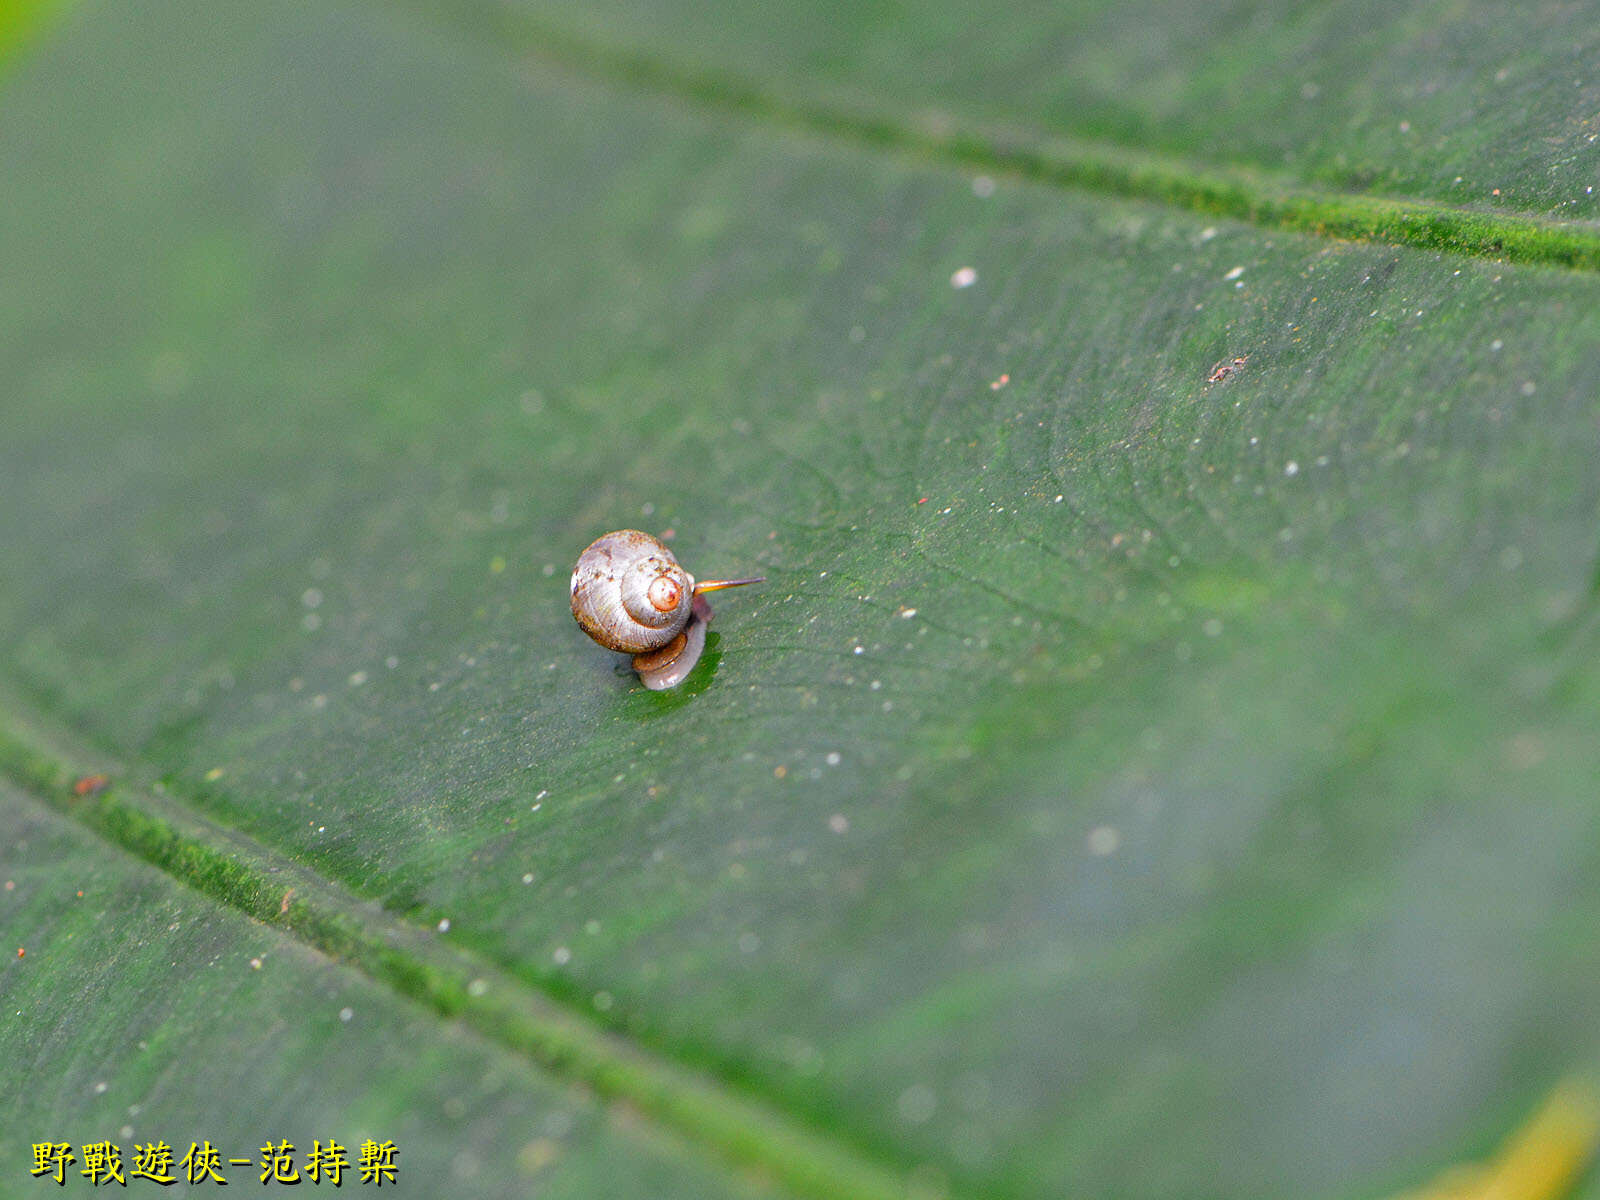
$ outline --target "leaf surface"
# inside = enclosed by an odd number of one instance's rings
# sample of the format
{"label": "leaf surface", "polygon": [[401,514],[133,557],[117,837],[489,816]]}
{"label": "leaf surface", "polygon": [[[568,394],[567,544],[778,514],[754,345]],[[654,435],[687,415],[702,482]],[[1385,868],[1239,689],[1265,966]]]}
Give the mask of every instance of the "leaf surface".
{"label": "leaf surface", "polygon": [[[974,191],[974,165],[918,156],[493,37],[487,10],[164,2],[137,9],[87,2],[10,70],[0,128],[0,358],[7,388],[0,456],[0,632],[8,689],[0,761],[23,788],[275,931],[295,971],[357,990],[416,1061],[297,1092],[324,1121],[403,1121],[443,1179],[451,1130],[469,1129],[485,1171],[515,1172],[527,1131],[511,1127],[577,1080],[638,1114],[649,1136],[586,1116],[572,1170],[662,1172],[644,1195],[761,1187],[808,1195],[1374,1195],[1486,1152],[1569,1070],[1594,1064],[1600,898],[1593,730],[1600,284],[1595,275],[1285,232],[1007,174]],[[769,577],[720,598],[707,659],[677,692],[652,694],[572,624],[565,578],[579,549],[608,527],[662,531],[692,573]],[[126,864],[126,891],[188,906],[234,973],[254,926]],[[516,1075],[514,1103],[433,1126],[416,1114],[487,1061]],[[195,1010],[110,986],[92,1018],[103,1039],[156,1021],[175,1044]],[[229,1106],[258,1087],[218,1073],[172,1093],[151,1121],[226,1110],[241,1137],[271,1134]],[[61,885],[90,843],[13,797],[11,823],[46,848],[35,883]],[[254,1052],[274,1068],[346,1051],[326,1003]],[[735,21],[728,56],[781,82],[813,51]],[[82,1100],[46,1093],[19,1102],[6,1128],[105,1119]],[[233,1029],[265,1024],[274,994],[221,970],[188,1004],[241,989]],[[71,964],[59,908],[37,901],[5,921]],[[681,15],[626,24],[668,64],[698,27]],[[78,804],[69,784],[101,755],[116,764],[110,798]],[[917,33],[876,95],[910,112]],[[65,1010],[35,1002],[17,1044],[44,1045]],[[276,912],[278,872],[304,872],[309,901]],[[162,970],[130,924],[130,974]],[[57,750],[52,722],[92,748]]]}

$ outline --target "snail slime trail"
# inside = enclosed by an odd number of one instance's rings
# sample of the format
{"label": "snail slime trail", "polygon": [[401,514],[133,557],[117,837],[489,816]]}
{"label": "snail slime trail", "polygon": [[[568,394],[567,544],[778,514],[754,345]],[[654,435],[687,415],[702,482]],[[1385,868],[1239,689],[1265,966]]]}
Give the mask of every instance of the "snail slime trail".
{"label": "snail slime trail", "polygon": [[608,649],[633,655],[633,666],[648,689],[661,690],[675,686],[691,671],[704,649],[706,629],[714,614],[704,595],[717,590],[765,581],[763,577],[697,582],[658,539],[637,530],[616,530],[599,537],[581,553],[571,577],[571,606],[578,625],[596,642]]}

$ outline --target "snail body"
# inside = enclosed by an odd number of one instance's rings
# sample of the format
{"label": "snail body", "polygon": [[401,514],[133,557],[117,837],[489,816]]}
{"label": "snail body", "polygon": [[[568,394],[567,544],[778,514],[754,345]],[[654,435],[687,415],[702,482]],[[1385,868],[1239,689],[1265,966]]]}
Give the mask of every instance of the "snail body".
{"label": "snail body", "polygon": [[633,665],[647,687],[659,690],[678,684],[700,657],[712,611],[704,597],[709,591],[763,581],[759,579],[716,580],[697,583],[660,541],[638,530],[617,530],[602,535],[582,551],[571,578],[571,607],[577,623],[592,639],[608,649],[635,655]]}

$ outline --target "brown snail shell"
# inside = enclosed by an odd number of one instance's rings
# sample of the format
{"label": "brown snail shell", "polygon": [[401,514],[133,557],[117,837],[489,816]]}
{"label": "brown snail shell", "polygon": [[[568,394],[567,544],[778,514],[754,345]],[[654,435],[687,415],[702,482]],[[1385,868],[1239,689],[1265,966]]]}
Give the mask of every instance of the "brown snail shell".
{"label": "brown snail shell", "polygon": [[752,583],[761,579],[717,580],[697,583],[660,541],[638,530],[616,530],[603,535],[582,551],[571,578],[571,604],[576,621],[591,638],[604,647],[635,656],[633,665],[647,687],[657,691],[678,684],[699,659],[712,613],[705,592]]}

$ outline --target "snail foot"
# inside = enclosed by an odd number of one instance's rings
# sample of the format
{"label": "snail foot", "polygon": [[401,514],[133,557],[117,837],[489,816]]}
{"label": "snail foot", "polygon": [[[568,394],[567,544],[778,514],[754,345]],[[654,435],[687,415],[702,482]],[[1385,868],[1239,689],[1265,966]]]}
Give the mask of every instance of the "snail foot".
{"label": "snail foot", "polygon": [[708,624],[712,615],[709,604],[697,595],[695,599],[693,613],[687,626],[674,640],[661,649],[633,656],[632,665],[647,689],[654,690],[666,690],[679,684],[696,665],[704,649]]}

